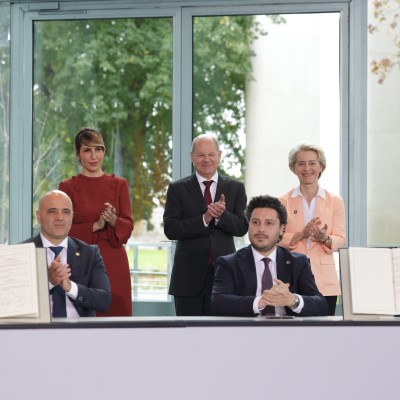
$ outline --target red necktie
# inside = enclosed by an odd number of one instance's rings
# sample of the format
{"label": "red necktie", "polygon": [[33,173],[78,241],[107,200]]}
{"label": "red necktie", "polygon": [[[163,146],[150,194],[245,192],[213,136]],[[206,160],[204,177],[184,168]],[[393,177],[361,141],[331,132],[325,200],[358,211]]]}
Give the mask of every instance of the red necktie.
{"label": "red necktie", "polygon": [[[267,289],[271,289],[273,285],[272,276],[269,267],[269,263],[271,260],[267,257],[262,259],[265,265],[264,274],[263,272],[261,283],[262,288],[262,292]],[[268,305],[261,311],[261,315],[275,315],[275,308],[274,306],[270,306]]]}
{"label": "red necktie", "polygon": [[204,198],[205,205],[207,206],[212,203],[212,198],[210,190],[210,187],[213,182],[212,180],[208,181],[203,181],[202,183],[205,185]]}
{"label": "red necktie", "polygon": [[[204,196],[204,200],[206,207],[210,204],[212,203],[212,198],[210,190],[210,187],[213,182],[212,180],[208,181],[204,181],[202,182],[205,186]],[[211,248],[209,249],[208,258],[208,263],[209,265],[213,264],[213,253]]]}

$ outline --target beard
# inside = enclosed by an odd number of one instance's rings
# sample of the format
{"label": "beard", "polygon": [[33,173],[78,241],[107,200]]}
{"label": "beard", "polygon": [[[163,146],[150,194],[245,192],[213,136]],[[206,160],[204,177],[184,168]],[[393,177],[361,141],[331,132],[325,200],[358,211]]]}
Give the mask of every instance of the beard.
{"label": "beard", "polygon": [[[261,253],[264,253],[269,252],[274,249],[279,240],[279,238],[276,238],[276,240],[273,240],[273,238],[263,245],[258,244],[253,238],[250,238],[250,241],[253,248],[257,251]],[[266,239],[271,239],[267,236],[265,236]]]}

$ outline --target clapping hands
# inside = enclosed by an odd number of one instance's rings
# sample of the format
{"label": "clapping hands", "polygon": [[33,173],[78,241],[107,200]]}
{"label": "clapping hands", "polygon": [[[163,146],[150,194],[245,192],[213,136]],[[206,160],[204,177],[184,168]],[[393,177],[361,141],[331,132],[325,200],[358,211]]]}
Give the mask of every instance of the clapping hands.
{"label": "clapping hands", "polygon": [[307,238],[311,237],[312,239],[313,240],[319,242],[323,242],[327,239],[328,235],[327,231],[328,227],[325,223],[322,227],[322,222],[319,217],[317,217],[310,220],[310,221],[305,227],[303,231],[304,237]]}
{"label": "clapping hands", "polygon": [[108,202],[103,203],[106,207],[101,213],[99,217],[99,220],[94,223],[93,226],[93,232],[100,230],[104,228],[106,224],[108,224],[113,227],[115,227],[116,220],[117,218],[116,211],[115,207]]}
{"label": "clapping hands", "polygon": [[225,212],[226,208],[225,197],[223,193],[220,198],[217,202],[209,204],[207,212],[204,215],[204,219],[207,224],[209,224],[210,223],[212,219],[220,219],[223,213]]}

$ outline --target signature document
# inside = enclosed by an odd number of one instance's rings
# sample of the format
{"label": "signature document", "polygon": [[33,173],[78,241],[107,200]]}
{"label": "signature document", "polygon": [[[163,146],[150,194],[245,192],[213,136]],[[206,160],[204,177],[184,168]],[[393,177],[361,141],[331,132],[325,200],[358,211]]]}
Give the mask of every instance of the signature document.
{"label": "signature document", "polygon": [[28,244],[9,245],[0,246],[0,318],[9,317],[33,317],[38,315],[39,309],[37,276],[36,263],[36,250],[33,243],[26,243]]}

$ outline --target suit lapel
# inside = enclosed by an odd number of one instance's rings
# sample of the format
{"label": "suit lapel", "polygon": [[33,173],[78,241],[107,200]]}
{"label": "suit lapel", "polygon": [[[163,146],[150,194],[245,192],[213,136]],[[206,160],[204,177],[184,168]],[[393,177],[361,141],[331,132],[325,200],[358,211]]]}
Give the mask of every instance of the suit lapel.
{"label": "suit lapel", "polygon": [[187,181],[188,185],[188,190],[189,194],[193,199],[194,201],[203,212],[207,211],[206,210],[204,199],[197,177],[195,173],[194,173],[190,176],[189,176]]}
{"label": "suit lapel", "polygon": [[291,281],[292,269],[292,262],[285,254],[279,246],[277,246],[277,254],[276,259],[277,275],[278,279],[286,283],[290,283]]}
{"label": "suit lapel", "polygon": [[243,249],[240,253],[238,259],[238,265],[240,270],[243,277],[244,283],[245,281],[248,288],[248,293],[256,293],[257,289],[257,279],[255,262],[251,248],[251,244],[249,246]]}
{"label": "suit lapel", "polygon": [[304,226],[304,214],[302,201],[301,196],[292,197],[294,189],[288,193],[288,195],[286,207],[288,215],[288,219],[290,219],[290,226],[295,227],[294,230]]}
{"label": "suit lapel", "polygon": [[327,209],[328,210],[331,208],[330,199],[326,193],[325,191],[325,199],[321,198],[322,197],[317,196],[316,201],[315,213],[315,217],[320,217],[323,222],[325,223],[325,218],[324,218],[327,213]]}
{"label": "suit lapel", "polygon": [[35,247],[42,248],[43,246],[43,245],[40,234],[36,235],[33,239],[33,243],[35,244]]}
{"label": "suit lapel", "polygon": [[68,238],[68,242],[67,261],[68,264],[71,269],[71,280],[75,281],[79,281],[80,271],[81,271],[80,266],[81,255],[80,253],[78,244],[70,238]]}
{"label": "suit lapel", "polygon": [[302,197],[300,196],[298,196],[295,198],[291,200],[294,201],[294,208],[293,213],[295,213],[297,214],[297,218],[296,219],[298,222],[299,226],[304,226],[304,210],[303,206]]}
{"label": "suit lapel", "polygon": [[326,203],[324,199],[318,196],[316,198],[315,210],[314,213],[314,217],[318,217],[322,219],[323,219],[324,210],[326,205]]}
{"label": "suit lapel", "polygon": [[227,195],[227,191],[229,188],[229,184],[228,186],[224,176],[220,174],[218,174],[218,181],[216,193],[214,201],[215,202],[219,200],[222,194]]}

